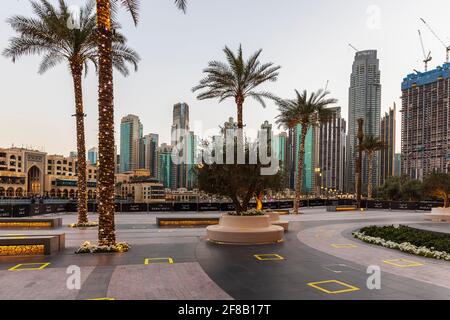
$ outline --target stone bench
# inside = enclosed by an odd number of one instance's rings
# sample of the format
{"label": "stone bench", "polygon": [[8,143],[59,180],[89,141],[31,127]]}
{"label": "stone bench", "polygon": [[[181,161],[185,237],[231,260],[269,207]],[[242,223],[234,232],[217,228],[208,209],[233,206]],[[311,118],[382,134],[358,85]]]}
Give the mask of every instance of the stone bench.
{"label": "stone bench", "polygon": [[434,222],[450,222],[450,208],[433,208],[431,212],[424,213],[426,220],[430,220]]}
{"label": "stone bench", "polygon": [[280,226],[284,228],[285,232],[289,230],[289,221],[284,221],[280,220],[279,213],[277,212],[272,212],[267,214],[269,215],[272,225]]}
{"label": "stone bench", "polygon": [[337,206],[327,206],[327,212],[342,212],[353,211],[357,211],[358,209],[356,205],[341,205]]}
{"label": "stone bench", "polygon": [[51,255],[59,252],[65,250],[65,234],[57,234],[53,235],[19,235],[15,236],[11,235],[0,235],[0,256],[14,256],[37,255]]}
{"label": "stone bench", "polygon": [[157,227],[199,227],[206,226],[215,225],[219,224],[220,217],[214,217],[205,216],[201,217],[156,217]]}
{"label": "stone bench", "polygon": [[62,218],[0,218],[0,229],[54,229],[62,227]]}
{"label": "stone bench", "polygon": [[220,223],[217,225],[207,227],[207,239],[212,242],[228,244],[237,244],[254,245],[276,243],[282,242],[284,238],[284,228],[280,226],[272,225],[269,215],[259,216],[233,216],[225,214],[220,218]]}

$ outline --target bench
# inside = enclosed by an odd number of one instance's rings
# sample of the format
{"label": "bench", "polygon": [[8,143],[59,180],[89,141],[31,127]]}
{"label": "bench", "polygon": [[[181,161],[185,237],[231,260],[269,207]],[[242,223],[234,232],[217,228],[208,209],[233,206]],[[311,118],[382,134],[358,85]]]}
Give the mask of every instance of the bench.
{"label": "bench", "polygon": [[0,235],[0,256],[14,256],[37,255],[50,255],[65,250],[65,234],[55,234],[53,235]]}
{"label": "bench", "polygon": [[0,229],[54,229],[62,227],[62,218],[0,218]]}
{"label": "bench", "polygon": [[220,217],[203,216],[205,217],[156,217],[157,227],[198,227],[215,225],[219,224]]}
{"label": "bench", "polygon": [[327,212],[342,212],[353,211],[357,211],[358,209],[356,205],[340,205],[336,206],[327,206]]}

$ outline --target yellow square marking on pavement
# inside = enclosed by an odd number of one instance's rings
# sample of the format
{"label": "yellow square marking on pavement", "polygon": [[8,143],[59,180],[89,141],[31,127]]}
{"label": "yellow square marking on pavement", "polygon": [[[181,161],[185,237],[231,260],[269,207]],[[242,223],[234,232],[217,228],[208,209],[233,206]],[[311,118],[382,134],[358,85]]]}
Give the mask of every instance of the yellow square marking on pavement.
{"label": "yellow square marking on pavement", "polygon": [[357,248],[359,246],[352,244],[332,244],[330,245],[334,248],[341,249],[353,248]]}
{"label": "yellow square marking on pavement", "polygon": [[146,258],[144,261],[145,266],[146,265],[153,264],[173,264],[174,262],[172,258]]}
{"label": "yellow square marking on pavement", "polygon": [[25,270],[30,271],[37,270],[41,270],[45,268],[51,264],[49,263],[28,263],[24,264],[19,264],[9,269],[9,271],[21,271]]}
{"label": "yellow square marking on pavement", "polygon": [[[328,294],[338,294],[359,291],[360,289],[356,287],[342,282],[337,280],[329,280],[327,281],[308,283],[308,286],[312,287]],[[333,291],[328,290],[319,285],[331,284],[337,284],[345,288],[345,289]]]}
{"label": "yellow square marking on pavement", "polygon": [[260,261],[279,261],[284,260],[284,257],[281,256],[277,254],[258,254],[253,256]]}
{"label": "yellow square marking on pavement", "polygon": [[88,299],[86,300],[99,301],[114,300],[116,299],[114,298],[94,298],[92,299]]}
{"label": "yellow square marking on pavement", "polygon": [[402,268],[412,267],[416,267],[423,266],[424,264],[417,262],[409,260],[403,259],[396,259],[392,260],[384,260],[383,262],[387,264]]}

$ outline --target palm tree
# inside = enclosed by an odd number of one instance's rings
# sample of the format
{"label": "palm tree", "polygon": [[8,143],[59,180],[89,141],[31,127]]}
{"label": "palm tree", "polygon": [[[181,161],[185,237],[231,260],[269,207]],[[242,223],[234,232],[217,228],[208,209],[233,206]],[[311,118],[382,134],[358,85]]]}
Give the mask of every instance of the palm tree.
{"label": "palm tree", "polygon": [[[111,23],[112,13],[117,10],[117,4],[120,3],[130,13],[135,24],[138,24],[139,0],[96,0],[97,19],[99,62],[99,86],[98,90],[99,126],[99,166],[98,179],[99,221],[98,242],[99,246],[114,246],[116,243],[114,218],[115,210],[115,150],[114,125],[113,61],[112,41],[115,30],[113,24]],[[175,0],[175,5],[184,12],[186,10],[187,0]]]}
{"label": "palm tree", "polygon": [[329,119],[330,115],[330,111],[326,107],[337,102],[337,100],[332,98],[327,98],[329,92],[321,89],[316,92],[309,95],[306,90],[301,93],[296,90],[296,98],[291,100],[278,100],[277,103],[280,113],[277,117],[276,123],[281,127],[288,129],[296,128],[299,124],[301,127],[301,134],[300,147],[298,151],[298,165],[296,180],[296,187],[294,209],[294,214],[298,214],[303,182],[303,172],[305,149],[305,141],[308,131],[312,126]]}
{"label": "palm tree", "polygon": [[[89,61],[97,68],[98,62],[98,56],[96,32],[96,19],[94,11],[95,2],[91,0],[80,10],[78,23],[76,28],[71,27],[68,22],[72,15],[64,0],[59,0],[59,7],[56,8],[46,0],[40,0],[40,2],[31,1],[33,12],[36,17],[29,18],[21,16],[14,16],[7,20],[18,36],[11,39],[8,48],[4,50],[3,55],[11,58],[15,61],[22,56],[35,54],[43,57],[39,70],[40,75],[61,63],[67,63],[73,79],[76,111],[75,111],[77,139],[78,163],[77,167],[78,185],[78,225],[88,224],[87,206],[86,155],[84,121],[85,114],[83,104],[82,75],[87,74]],[[112,39],[112,44],[114,66],[125,76],[129,73],[126,63],[132,63],[136,69],[139,58],[136,53],[125,45],[126,41],[125,37],[117,32]]]}
{"label": "palm tree", "polygon": [[193,92],[205,90],[198,95],[197,99],[202,100],[218,98],[220,103],[229,98],[233,98],[237,106],[237,120],[238,132],[240,141],[243,145],[242,129],[244,128],[243,119],[243,106],[246,99],[250,97],[254,99],[265,108],[266,104],[264,98],[276,100],[277,98],[269,92],[260,91],[254,91],[257,87],[266,82],[275,82],[278,78],[280,66],[275,66],[271,63],[262,64],[259,59],[262,49],[253,54],[246,62],[243,57],[242,46],[240,46],[236,56],[227,46],[223,50],[225,54],[227,63],[212,60],[203,72],[207,75],[197,86],[192,89]]}
{"label": "palm tree", "polygon": [[372,135],[366,135],[361,146],[362,150],[366,152],[368,161],[368,199],[372,201],[373,185],[373,160],[375,152],[377,152],[387,147],[386,146],[385,143],[378,138]]}

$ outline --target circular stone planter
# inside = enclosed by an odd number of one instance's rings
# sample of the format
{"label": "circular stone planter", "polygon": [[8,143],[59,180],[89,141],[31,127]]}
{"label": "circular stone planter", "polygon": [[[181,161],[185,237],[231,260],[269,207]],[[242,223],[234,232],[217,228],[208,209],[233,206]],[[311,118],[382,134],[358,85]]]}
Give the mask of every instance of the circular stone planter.
{"label": "circular stone planter", "polygon": [[207,227],[207,237],[208,241],[227,244],[265,244],[282,242],[284,237],[284,227],[274,225],[273,226],[269,215],[259,216],[232,216],[225,213],[220,219],[219,225],[211,226]]}
{"label": "circular stone planter", "polygon": [[426,219],[431,220],[434,222],[450,222],[450,208],[433,208],[431,212],[432,213],[425,213],[425,215]]}

